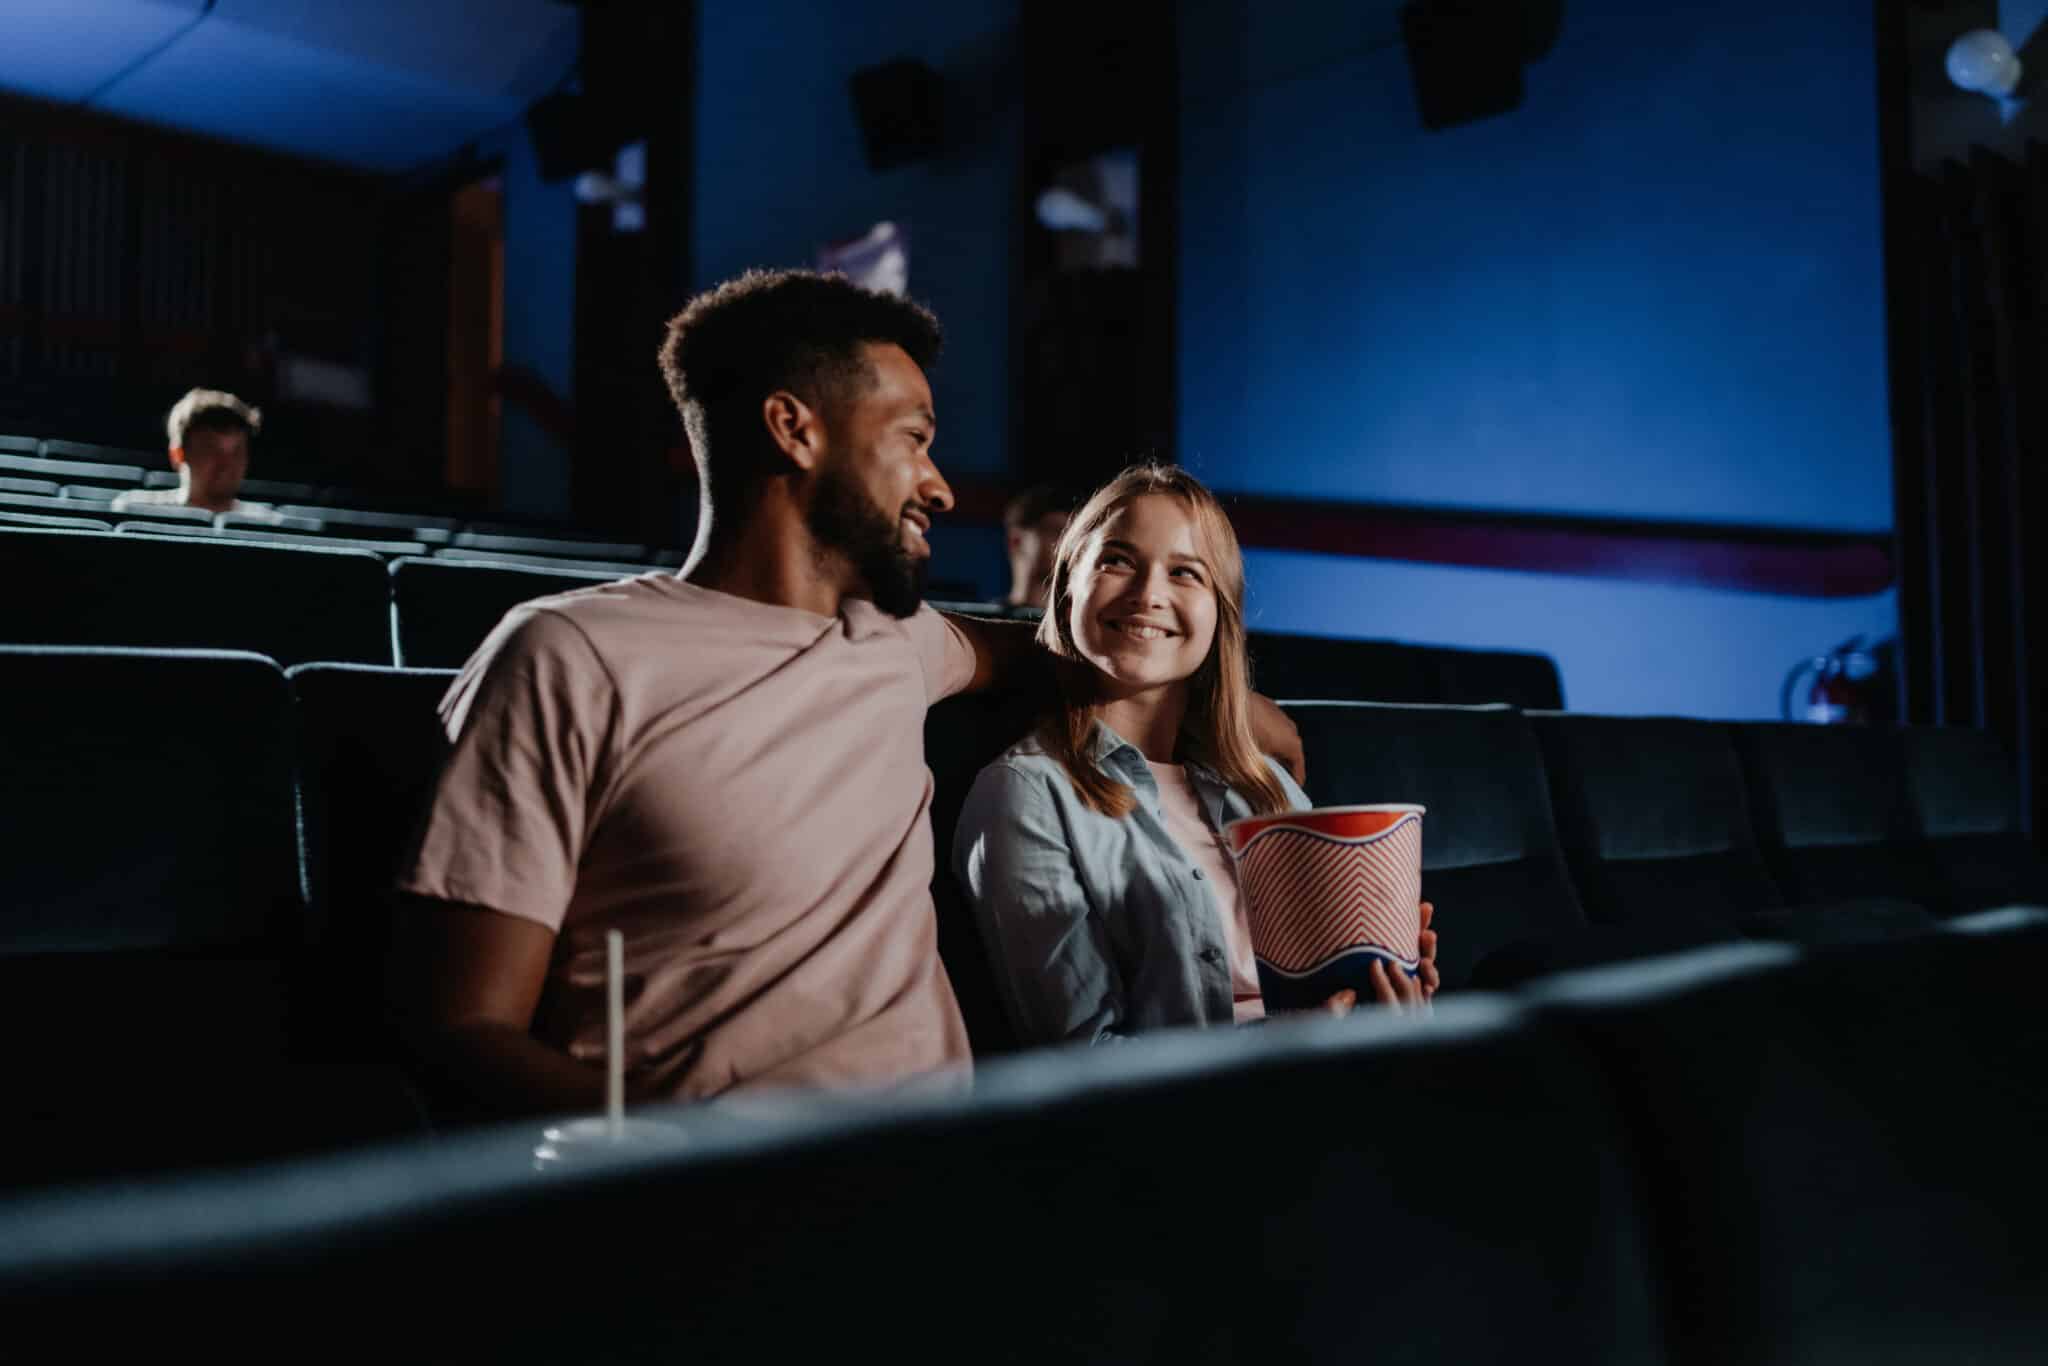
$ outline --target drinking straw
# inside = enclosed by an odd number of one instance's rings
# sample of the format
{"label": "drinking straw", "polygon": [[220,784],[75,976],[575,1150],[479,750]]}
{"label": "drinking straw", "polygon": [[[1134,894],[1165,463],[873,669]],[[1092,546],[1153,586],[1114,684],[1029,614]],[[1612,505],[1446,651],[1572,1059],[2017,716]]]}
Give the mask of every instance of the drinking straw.
{"label": "drinking straw", "polygon": [[614,1143],[622,1140],[624,1095],[623,1072],[623,936],[619,930],[606,931],[607,967],[607,1048],[606,1107],[609,1137]]}

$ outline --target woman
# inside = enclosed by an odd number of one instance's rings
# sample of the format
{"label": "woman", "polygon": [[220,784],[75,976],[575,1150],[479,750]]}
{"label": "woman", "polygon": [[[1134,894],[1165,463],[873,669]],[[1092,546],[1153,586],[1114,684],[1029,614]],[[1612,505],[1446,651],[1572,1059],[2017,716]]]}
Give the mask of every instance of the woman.
{"label": "woman", "polygon": [[[1024,1044],[1113,1040],[1151,1028],[1243,1022],[1263,1015],[1247,922],[1220,832],[1229,820],[1308,806],[1308,800],[1280,766],[1258,753],[1249,728],[1242,558],[1225,511],[1204,486],[1177,467],[1136,466],[1097,492],[1070,522],[1058,545],[1039,639],[1059,660],[1061,703],[1034,731],[979,774],[964,806],[954,848],[954,869],[973,904],[1008,1012]],[[1383,1004],[1418,1007],[1436,990],[1435,938],[1424,903],[1421,981],[1372,965],[1372,989]],[[1357,994],[1344,990],[1325,1004],[1333,1014],[1348,1012]]]}

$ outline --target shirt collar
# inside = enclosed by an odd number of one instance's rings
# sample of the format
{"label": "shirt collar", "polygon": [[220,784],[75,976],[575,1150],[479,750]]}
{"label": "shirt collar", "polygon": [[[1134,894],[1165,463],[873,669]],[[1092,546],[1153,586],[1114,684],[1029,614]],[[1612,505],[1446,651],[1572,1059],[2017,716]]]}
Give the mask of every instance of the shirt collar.
{"label": "shirt collar", "polygon": [[[1147,792],[1156,787],[1144,754],[1133,744],[1097,717],[1094,722],[1087,748],[1088,758],[1106,775],[1127,782],[1139,782]],[[1196,761],[1189,761],[1183,766],[1198,787],[1221,788],[1221,781],[1208,767]]]}

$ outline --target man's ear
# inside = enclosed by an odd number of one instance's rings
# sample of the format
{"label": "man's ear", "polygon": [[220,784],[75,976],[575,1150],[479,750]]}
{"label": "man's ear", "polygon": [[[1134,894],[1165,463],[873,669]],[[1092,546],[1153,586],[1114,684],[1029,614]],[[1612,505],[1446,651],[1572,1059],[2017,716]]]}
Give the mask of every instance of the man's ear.
{"label": "man's ear", "polygon": [[173,470],[181,469],[186,464],[186,457],[183,447],[178,445],[168,447],[168,455],[170,464]]}
{"label": "man's ear", "polygon": [[781,451],[801,470],[807,473],[816,470],[824,452],[826,434],[819,414],[797,396],[785,390],[777,390],[763,401],[763,420],[770,437]]}

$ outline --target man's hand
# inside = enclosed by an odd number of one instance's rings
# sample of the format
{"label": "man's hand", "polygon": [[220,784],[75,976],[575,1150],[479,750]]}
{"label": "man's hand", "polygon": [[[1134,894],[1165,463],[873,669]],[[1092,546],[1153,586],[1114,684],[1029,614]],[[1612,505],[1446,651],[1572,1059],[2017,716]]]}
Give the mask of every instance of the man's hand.
{"label": "man's hand", "polygon": [[1275,702],[1261,694],[1253,693],[1250,698],[1249,719],[1255,741],[1261,751],[1281,761],[1298,784],[1306,785],[1305,752],[1301,736],[1295,724]]}

